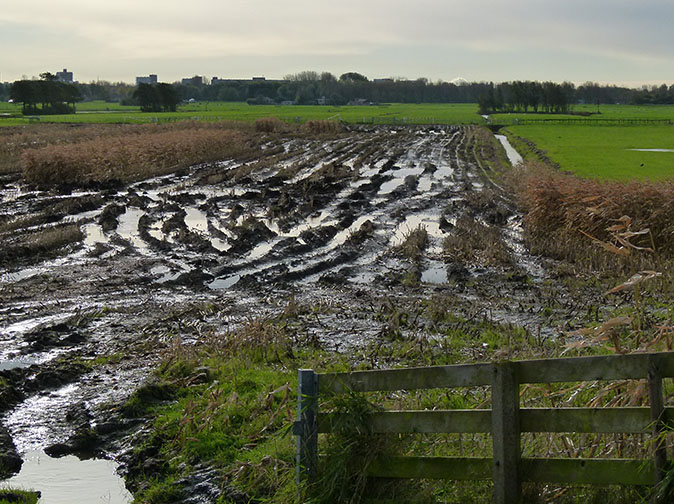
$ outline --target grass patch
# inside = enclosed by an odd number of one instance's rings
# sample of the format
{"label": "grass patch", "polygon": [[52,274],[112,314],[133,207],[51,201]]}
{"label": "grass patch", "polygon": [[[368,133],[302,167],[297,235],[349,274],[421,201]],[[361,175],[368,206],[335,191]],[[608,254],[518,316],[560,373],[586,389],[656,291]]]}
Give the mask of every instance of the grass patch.
{"label": "grass patch", "polygon": [[84,235],[77,224],[68,224],[60,226],[56,226],[14,236],[6,238],[6,241],[0,249],[0,259],[9,261],[19,258],[40,255],[52,255],[68,245],[79,243],[84,239]]}
{"label": "grass patch", "polygon": [[[639,179],[664,180],[674,177],[674,152],[649,152],[637,151],[632,149],[667,149],[674,150],[674,126],[578,126],[554,125],[538,125],[534,126],[508,126],[507,131],[512,135],[523,138],[534,143],[521,152],[539,149],[540,153],[565,170],[571,171],[582,177],[598,179],[620,180]],[[522,141],[518,147],[523,148]]]}
{"label": "grass patch", "polygon": [[480,266],[497,265],[505,265],[513,263],[510,252],[503,239],[499,229],[483,223],[469,215],[465,214],[457,220],[450,234],[443,240],[443,249],[446,261]]}
{"label": "grass patch", "polygon": [[37,504],[40,497],[40,492],[26,490],[6,489],[0,489],[0,504]]}
{"label": "grass patch", "polygon": [[[275,117],[287,123],[304,123],[308,121],[321,121],[331,119],[338,119],[347,123],[395,124],[485,124],[484,120],[478,113],[478,105],[473,103],[455,104],[387,104],[356,106],[279,105],[249,105],[243,102],[201,102],[181,105],[177,112],[157,113],[140,113],[139,108],[109,111],[103,110],[98,113],[94,110],[84,110],[84,104],[78,104],[78,114],[41,116],[41,123],[85,123],[130,124],[168,122],[188,120],[211,121],[239,121],[252,122],[260,118]],[[0,126],[27,125],[30,119],[20,117],[0,118]]]}

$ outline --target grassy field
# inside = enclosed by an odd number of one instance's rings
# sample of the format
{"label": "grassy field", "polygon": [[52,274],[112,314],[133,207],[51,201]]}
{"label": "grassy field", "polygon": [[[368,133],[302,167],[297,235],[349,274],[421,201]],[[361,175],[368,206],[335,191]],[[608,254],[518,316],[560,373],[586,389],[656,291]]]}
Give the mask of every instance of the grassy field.
{"label": "grassy field", "polygon": [[[645,152],[631,149],[674,149],[674,126],[578,126],[556,125],[532,125],[530,126],[508,126],[507,132],[532,141],[552,161],[560,165],[562,169],[571,171],[583,177],[618,180],[639,179],[661,180],[674,177],[674,152]],[[521,150],[525,146],[521,143],[517,146]]]}
{"label": "grassy field", "polygon": [[[508,114],[502,113],[489,115],[493,122],[498,124],[499,120],[509,122],[516,119],[539,120],[570,119],[582,119],[596,121],[605,120],[634,119],[661,120],[674,120],[674,106],[670,105],[601,105],[598,107],[595,105],[575,105],[573,108],[573,114],[535,114],[531,113],[527,114],[518,113]],[[584,116],[579,116],[584,113],[589,113],[592,115]]]}
{"label": "grassy field", "polygon": [[[447,124],[484,124],[484,119],[477,115],[477,104],[386,104],[367,106],[350,106],[258,105],[250,105],[238,102],[199,102],[181,106],[176,113],[141,113],[138,107],[126,107],[115,103],[97,102],[77,104],[77,114],[45,116],[40,116],[40,122],[71,123],[138,123],[189,119],[206,120],[233,120],[252,121],[259,118],[273,116],[289,122],[304,122],[308,120],[339,119],[351,123],[359,123],[363,122],[381,124],[403,123],[418,124],[436,123]],[[29,123],[31,119],[13,116],[0,118],[0,126],[11,126]],[[0,107],[0,113],[20,114],[20,106],[4,103]]]}

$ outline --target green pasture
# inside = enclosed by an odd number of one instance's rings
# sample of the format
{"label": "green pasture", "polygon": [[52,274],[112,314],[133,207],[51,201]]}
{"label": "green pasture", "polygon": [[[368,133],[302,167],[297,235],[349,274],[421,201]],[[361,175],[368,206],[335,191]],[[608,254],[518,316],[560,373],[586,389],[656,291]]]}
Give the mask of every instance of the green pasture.
{"label": "green pasture", "polygon": [[[161,113],[141,113],[138,107],[125,107],[114,103],[96,102],[78,103],[77,114],[40,116],[40,123],[131,123],[164,122],[179,120],[230,120],[251,121],[260,118],[273,116],[286,121],[300,123],[309,120],[340,119],[349,123],[400,124],[484,124],[484,119],[477,115],[477,104],[389,104],[358,106],[272,105],[250,105],[239,102],[198,102],[180,106],[177,112]],[[21,117],[0,117],[0,125],[17,125],[29,123],[32,119]],[[20,106],[4,103],[0,111],[20,113]]]}
{"label": "green pasture", "polygon": [[[573,105],[571,114],[519,113],[505,113],[491,114],[490,119],[492,123],[504,122],[509,124],[516,120],[556,120],[563,119],[596,121],[607,120],[628,120],[632,119],[645,120],[674,120],[674,105],[599,105]],[[588,113],[592,115],[581,115]]]}
{"label": "green pasture", "polygon": [[[674,177],[674,152],[644,152],[631,149],[674,149],[674,126],[660,125],[624,126],[579,126],[557,125],[529,125],[525,126],[509,126],[506,131],[512,139],[513,135],[531,140],[553,161],[559,164],[563,170],[570,170],[583,177],[620,180],[637,179],[661,180]],[[523,144],[513,139],[518,149],[522,150]]]}

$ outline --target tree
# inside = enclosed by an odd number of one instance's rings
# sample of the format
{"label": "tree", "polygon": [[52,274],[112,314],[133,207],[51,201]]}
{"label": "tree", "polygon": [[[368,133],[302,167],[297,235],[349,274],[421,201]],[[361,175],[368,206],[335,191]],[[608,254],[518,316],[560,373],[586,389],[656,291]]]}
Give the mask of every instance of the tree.
{"label": "tree", "polygon": [[354,72],[348,72],[341,75],[339,79],[342,82],[367,82],[368,78],[360,73]]}

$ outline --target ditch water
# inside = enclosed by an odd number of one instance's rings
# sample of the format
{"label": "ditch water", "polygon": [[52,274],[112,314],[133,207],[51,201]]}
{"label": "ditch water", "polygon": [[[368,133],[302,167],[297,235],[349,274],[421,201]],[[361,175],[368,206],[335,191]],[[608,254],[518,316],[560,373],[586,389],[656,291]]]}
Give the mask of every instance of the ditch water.
{"label": "ditch water", "polygon": [[503,146],[506,152],[506,154],[512,166],[516,166],[518,164],[523,162],[523,158],[511,144],[505,135],[495,135],[495,136]]}

